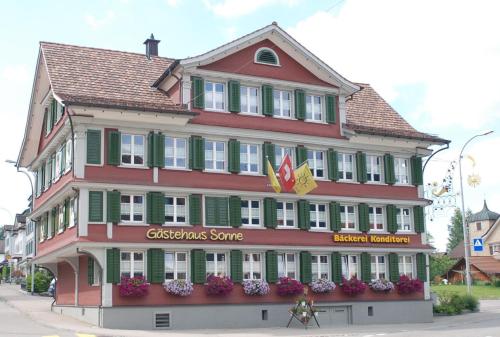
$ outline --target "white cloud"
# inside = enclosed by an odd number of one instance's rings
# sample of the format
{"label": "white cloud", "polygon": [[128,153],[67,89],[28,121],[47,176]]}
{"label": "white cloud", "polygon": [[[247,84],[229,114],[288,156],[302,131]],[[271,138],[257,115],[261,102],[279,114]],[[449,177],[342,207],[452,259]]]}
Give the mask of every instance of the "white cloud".
{"label": "white cloud", "polygon": [[171,7],[177,7],[181,2],[181,0],[166,0],[167,5]]}
{"label": "white cloud", "polygon": [[237,36],[237,28],[235,26],[232,26],[225,28],[224,32],[226,36],[226,39],[230,41],[235,39]]}
{"label": "white cloud", "polygon": [[226,18],[235,18],[247,15],[253,13],[262,8],[277,4],[284,5],[289,7],[294,6],[300,1],[298,0],[250,0],[252,1],[244,0],[245,1],[237,0],[203,0],[203,2],[207,9],[208,9],[216,15]]}
{"label": "white cloud", "polygon": [[84,18],[85,23],[93,30],[97,30],[105,26],[110,24],[115,18],[116,16],[114,12],[110,10],[111,11],[107,11],[105,15],[99,18],[97,16],[88,14],[85,15]]}

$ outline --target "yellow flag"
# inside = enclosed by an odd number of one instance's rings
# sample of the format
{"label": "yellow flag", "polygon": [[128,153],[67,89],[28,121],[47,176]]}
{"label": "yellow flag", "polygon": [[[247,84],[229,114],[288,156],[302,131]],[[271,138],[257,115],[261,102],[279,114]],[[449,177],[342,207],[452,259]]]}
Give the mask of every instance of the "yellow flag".
{"label": "yellow flag", "polygon": [[312,175],[309,167],[307,161],[303,164],[294,171],[295,177],[295,183],[294,188],[295,192],[299,195],[304,195],[310,192],[315,189],[317,185]]}
{"label": "yellow flag", "polygon": [[277,194],[281,192],[281,186],[277,178],[273,168],[268,159],[267,161],[267,173],[270,183],[270,184]]}

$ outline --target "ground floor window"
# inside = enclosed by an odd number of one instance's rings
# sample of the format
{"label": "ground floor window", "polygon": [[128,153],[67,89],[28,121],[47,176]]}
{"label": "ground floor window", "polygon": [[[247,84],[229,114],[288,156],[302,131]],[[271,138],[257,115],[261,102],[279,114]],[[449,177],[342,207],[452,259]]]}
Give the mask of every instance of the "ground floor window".
{"label": "ground floor window", "polygon": [[281,277],[287,277],[296,279],[298,278],[297,271],[297,262],[295,253],[281,253],[277,255],[278,265],[278,276]]}
{"label": "ground floor window", "polygon": [[371,278],[372,280],[379,279],[386,279],[386,257],[383,255],[371,255]]}
{"label": "ground floor window", "polygon": [[121,277],[133,277],[144,276],[144,253],[137,251],[122,251],[120,255],[120,273]]}
{"label": "ground floor window", "polygon": [[245,253],[243,261],[243,275],[244,279],[262,279],[262,271],[263,269],[262,264],[261,253]]}
{"label": "ground floor window", "polygon": [[165,281],[177,279],[186,280],[187,278],[188,263],[187,252],[168,252],[168,250],[165,254]]}
{"label": "ground floor window", "polygon": [[359,257],[356,255],[342,255],[342,274],[344,278],[349,279],[353,277],[358,277],[359,273],[359,262],[358,264]]}
{"label": "ground floor window", "polygon": [[409,278],[413,278],[413,256],[409,255],[400,255],[399,258],[399,271],[400,275],[405,275],[409,277]]}
{"label": "ground floor window", "polygon": [[206,276],[212,275],[221,276],[227,276],[227,258],[226,253],[216,253],[212,252],[210,253],[206,253]]}
{"label": "ground floor window", "polygon": [[329,266],[328,255],[312,255],[311,258],[312,265],[311,268],[312,276],[312,280],[323,279],[329,279]]}

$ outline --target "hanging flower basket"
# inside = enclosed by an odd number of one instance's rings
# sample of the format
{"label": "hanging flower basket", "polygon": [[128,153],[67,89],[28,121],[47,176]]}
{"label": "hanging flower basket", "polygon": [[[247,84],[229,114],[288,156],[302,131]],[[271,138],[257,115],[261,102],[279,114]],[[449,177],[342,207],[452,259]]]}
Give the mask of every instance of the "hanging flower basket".
{"label": "hanging flower basket", "polygon": [[367,287],[365,283],[355,277],[352,277],[352,278],[348,280],[344,278],[343,279],[341,287],[342,291],[346,294],[350,296],[355,296],[364,293]]}
{"label": "hanging flower basket", "polygon": [[282,296],[286,296],[302,294],[304,291],[304,287],[301,282],[298,281],[292,278],[285,277],[281,277],[278,282],[277,285],[277,291],[278,295]]}
{"label": "hanging flower basket", "polygon": [[335,283],[326,279],[318,279],[314,281],[312,281],[309,285],[310,289],[315,293],[329,293],[333,291],[336,287]]}
{"label": "hanging flower basket", "polygon": [[193,283],[188,280],[179,280],[175,280],[167,281],[163,286],[167,293],[174,295],[183,297],[191,295],[193,291]]}
{"label": "hanging flower basket", "polygon": [[206,289],[208,295],[213,295],[224,296],[229,294],[234,288],[234,284],[230,278],[226,276],[221,277],[219,276],[211,275],[207,277]]}
{"label": "hanging flower basket", "polygon": [[119,292],[120,296],[125,297],[142,297],[148,294],[150,285],[143,276],[131,277],[133,278],[126,277],[122,277],[119,286]]}
{"label": "hanging flower basket", "polygon": [[417,279],[412,279],[405,275],[401,275],[399,280],[396,284],[396,286],[398,293],[403,294],[409,294],[421,291],[423,288],[423,282]]}
{"label": "hanging flower basket", "polygon": [[267,294],[270,292],[270,288],[268,283],[264,280],[244,280],[242,284],[243,286],[244,293],[251,296],[255,295],[262,296]]}
{"label": "hanging flower basket", "polygon": [[387,280],[383,279],[379,279],[372,281],[369,285],[369,286],[374,292],[378,292],[387,293],[393,290],[394,290],[395,287],[393,283]]}

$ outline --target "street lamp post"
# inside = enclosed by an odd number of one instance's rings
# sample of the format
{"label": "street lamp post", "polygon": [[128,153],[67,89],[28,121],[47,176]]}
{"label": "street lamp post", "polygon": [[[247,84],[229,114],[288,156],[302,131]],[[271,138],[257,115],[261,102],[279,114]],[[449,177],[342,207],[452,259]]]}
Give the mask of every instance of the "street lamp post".
{"label": "street lamp post", "polygon": [[[11,164],[12,164],[16,167],[17,171],[22,173],[26,176],[28,177],[30,183],[31,189],[31,194],[30,213],[33,211],[34,207],[35,192],[34,187],[33,181],[31,176],[28,172],[24,170],[20,170],[19,166],[17,162],[13,160],[7,160],[4,162]],[[35,265],[32,261],[31,266],[31,294],[34,295],[34,291],[35,269]],[[36,225],[33,231],[33,257],[36,253]]]}
{"label": "street lamp post", "polygon": [[462,167],[461,163],[465,147],[474,139],[481,136],[485,136],[490,134],[494,131],[492,130],[479,134],[478,134],[470,138],[463,146],[460,152],[459,159],[459,165],[460,187],[461,200],[462,220],[463,231],[464,243],[464,248],[465,268],[465,272],[467,291],[468,294],[471,294],[471,281],[470,264],[469,235],[467,226],[466,222],[465,209],[464,194],[462,174]]}

